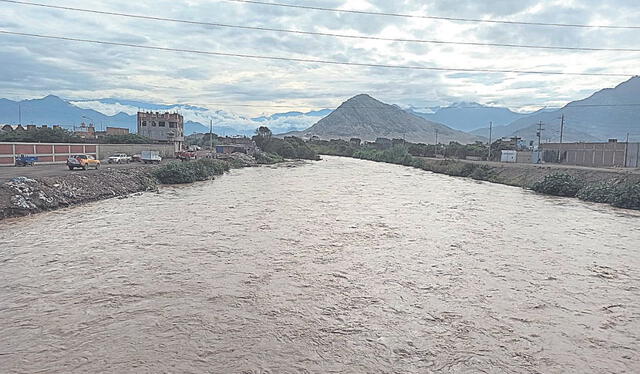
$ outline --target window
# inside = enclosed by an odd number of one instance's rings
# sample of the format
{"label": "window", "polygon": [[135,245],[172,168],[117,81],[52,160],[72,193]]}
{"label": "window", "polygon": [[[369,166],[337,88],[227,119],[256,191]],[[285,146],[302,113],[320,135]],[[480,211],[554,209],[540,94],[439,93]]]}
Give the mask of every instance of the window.
{"label": "window", "polygon": [[169,127],[171,128],[175,128],[177,127],[177,123],[175,122],[169,122]]}
{"label": "window", "polygon": [[152,121],[152,127],[156,127],[156,122],[154,121]]}
{"label": "window", "polygon": [[167,124],[163,121],[160,121],[159,123],[159,127],[166,127],[165,124]]}
{"label": "window", "polygon": [[146,121],[142,121],[141,124],[143,126],[147,126],[147,122]]}

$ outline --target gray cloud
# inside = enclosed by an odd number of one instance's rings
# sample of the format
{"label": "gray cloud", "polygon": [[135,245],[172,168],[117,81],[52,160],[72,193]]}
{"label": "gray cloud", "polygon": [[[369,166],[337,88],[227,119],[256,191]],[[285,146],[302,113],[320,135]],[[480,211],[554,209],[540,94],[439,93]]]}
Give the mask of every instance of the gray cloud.
{"label": "gray cloud", "polygon": [[[181,103],[229,102],[263,104],[264,108],[246,109],[247,115],[272,111],[268,106],[283,103],[302,110],[337,105],[352,95],[367,92],[382,100],[400,104],[433,105],[458,100],[498,103],[516,108],[526,104],[541,104],[576,99],[599,88],[614,85],[624,78],[444,73],[341,66],[196,55],[0,35],[4,47],[0,55],[0,88],[16,98],[52,93],[75,98],[115,97]],[[2,3],[0,29],[138,44],[235,53],[326,59],[357,62],[448,67],[636,73],[638,54],[572,52],[370,41],[238,30],[69,12]],[[63,1],[41,0],[52,4],[202,21],[328,32],[366,34],[389,37],[581,46],[633,46],[638,36],[635,32],[466,23],[346,14],[202,0],[176,1],[72,0]],[[530,21],[574,23],[609,23],[634,24],[640,4],[624,0],[568,2],[564,5],[554,0],[499,1],[479,2],[474,0],[444,1],[333,0],[315,0],[314,4],[329,7],[476,18],[488,17]]]}

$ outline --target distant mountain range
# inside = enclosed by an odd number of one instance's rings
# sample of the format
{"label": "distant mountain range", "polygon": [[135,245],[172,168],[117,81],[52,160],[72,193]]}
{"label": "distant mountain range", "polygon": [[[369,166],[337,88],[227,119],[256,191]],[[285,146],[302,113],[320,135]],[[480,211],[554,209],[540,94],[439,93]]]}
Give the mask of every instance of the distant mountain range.
{"label": "distant mountain range", "polygon": [[[156,104],[142,101],[112,98],[68,101],[52,95],[39,99],[16,101],[0,98],[0,123],[17,124],[19,120],[19,106],[22,114],[22,124],[50,125],[57,124],[70,128],[84,122],[93,122],[97,127],[104,126],[124,127],[136,132],[136,119],[135,114],[138,110],[177,111],[185,116],[185,134],[209,132],[209,121],[213,122],[214,132],[221,135],[252,135],[258,126],[267,126],[276,134],[296,133],[308,134],[312,127],[314,132],[331,135],[326,125],[333,122],[343,128],[334,136],[346,137],[347,125],[345,121],[353,120],[352,127],[359,129],[365,138],[373,136],[379,129],[383,133],[399,135],[413,133],[422,141],[435,140],[426,134],[439,125],[442,136],[439,141],[489,138],[488,122],[493,121],[493,139],[518,135],[528,140],[536,140],[537,124],[542,120],[544,129],[542,136],[542,141],[559,141],[560,117],[565,115],[564,141],[602,141],[611,138],[624,139],[629,132],[633,139],[640,140],[640,77],[635,77],[613,88],[603,89],[582,100],[572,102],[557,110],[543,109],[533,113],[519,113],[506,108],[466,102],[455,103],[447,106],[422,109],[411,107],[403,109],[395,105],[387,105],[365,95],[355,96],[356,104],[361,105],[361,100],[373,105],[372,112],[366,113],[369,108],[359,108],[357,112],[347,113],[343,103],[341,115],[334,115],[333,110],[327,109],[305,112],[293,111],[249,118],[230,112],[189,105]],[[386,130],[377,126],[383,122],[390,126]],[[417,123],[416,117],[427,122]]]}
{"label": "distant mountain range", "polygon": [[[535,140],[537,131],[538,123],[543,122],[542,140],[559,141],[561,118],[564,114],[565,120],[563,141],[603,141],[611,138],[624,139],[628,133],[640,135],[640,77],[636,76],[614,88],[603,89],[585,99],[571,102],[560,109],[552,111],[537,112],[515,121],[505,126],[498,126],[493,129],[494,137],[498,137],[518,135],[530,140]],[[477,135],[488,136],[489,128],[484,128],[471,132]]]}
{"label": "distant mountain range", "polygon": [[383,103],[366,94],[360,94],[346,101],[335,110],[308,129],[300,132],[294,132],[284,135],[294,135],[306,138],[316,136],[322,139],[348,139],[354,137],[363,140],[372,141],[379,137],[394,138],[402,138],[412,142],[434,143],[437,135],[439,142],[457,141],[463,143],[471,143],[484,140],[482,137],[473,135],[447,127],[446,125],[430,121],[410,113],[396,106]]}
{"label": "distant mountain range", "polygon": [[69,127],[77,126],[82,122],[92,122],[96,124],[101,123],[121,127],[134,128],[136,125],[136,118],[125,113],[119,113],[109,116],[92,109],[86,109],[80,108],[54,95],[50,95],[40,99],[25,100],[18,102],[6,99],[0,99],[0,123],[14,124],[18,124],[20,120],[20,112],[22,117],[21,124],[50,125],[57,124],[62,126]]}
{"label": "distant mountain range", "polygon": [[410,113],[431,121],[445,124],[455,129],[468,132],[477,129],[485,127],[491,122],[499,126],[505,126],[521,118],[525,118],[528,114],[518,113],[514,112],[507,108],[486,106],[481,104],[475,103],[460,102],[444,107],[432,108],[433,112],[429,113],[422,112],[414,108],[407,109]]}
{"label": "distant mountain range", "polygon": [[[185,105],[160,105],[139,101],[115,99],[83,100],[67,101],[52,94],[41,99],[22,100],[18,102],[6,99],[0,99],[0,123],[7,124],[18,124],[22,113],[21,124],[50,125],[60,125],[70,129],[82,123],[93,123],[97,128],[110,126],[127,128],[132,132],[137,131],[137,122],[135,113],[139,110],[162,111],[178,111],[185,116],[185,134],[205,133],[210,131],[209,120],[213,120],[213,131],[217,134],[225,136],[242,135],[253,135],[256,128],[262,125],[273,126],[275,130],[279,130],[283,132],[306,128],[330,111],[324,110],[305,113],[295,112],[283,113],[251,119],[218,110],[214,111],[201,107]],[[104,114],[100,110],[107,112],[117,112],[112,115]],[[123,109],[131,112],[118,111]]]}

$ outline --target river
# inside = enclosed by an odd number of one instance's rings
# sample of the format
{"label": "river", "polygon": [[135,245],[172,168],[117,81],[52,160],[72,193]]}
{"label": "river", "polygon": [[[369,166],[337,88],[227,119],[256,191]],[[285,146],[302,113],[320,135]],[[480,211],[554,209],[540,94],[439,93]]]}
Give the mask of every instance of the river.
{"label": "river", "polygon": [[214,181],[163,189],[159,192],[105,201],[0,223],[0,371],[4,373],[165,373],[479,373],[640,373],[640,213],[570,199],[547,197],[517,188],[440,175],[401,166],[328,156],[322,161],[292,167],[280,166],[237,170]]}

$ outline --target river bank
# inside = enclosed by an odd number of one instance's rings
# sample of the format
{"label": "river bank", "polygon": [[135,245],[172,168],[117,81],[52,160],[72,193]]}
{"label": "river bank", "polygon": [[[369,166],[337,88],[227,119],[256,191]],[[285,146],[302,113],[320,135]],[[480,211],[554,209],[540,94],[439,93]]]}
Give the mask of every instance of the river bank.
{"label": "river bank", "polygon": [[[116,197],[121,197],[145,191],[156,191],[160,185],[187,183],[210,179],[232,169],[255,166],[259,165],[253,158],[238,154],[236,155],[227,155],[222,159],[205,159],[186,163],[172,162],[158,166],[153,165],[141,167],[137,165],[113,168],[107,167],[88,172],[70,172],[55,174],[51,176],[18,176],[0,184],[0,219],[24,216]],[[29,175],[29,169],[24,169],[24,174]]]}
{"label": "river bank", "polygon": [[7,182],[0,184],[0,219],[24,216],[104,199],[124,196],[139,192],[157,190],[157,182],[152,175],[152,168],[123,168],[121,169],[104,169],[90,175],[83,175],[79,172],[60,176],[31,178],[25,177],[17,177]]}
{"label": "river bank", "polygon": [[543,194],[567,197],[576,197],[585,201],[609,204],[621,208],[640,210],[640,171],[636,169],[604,169],[580,167],[574,167],[563,165],[508,164],[495,162],[415,157],[408,153],[405,147],[394,147],[387,150],[361,149],[350,154],[337,155],[379,162],[389,163],[412,167],[450,176],[467,177],[478,180],[530,189]]}
{"label": "river bank", "polygon": [[[531,189],[534,184],[553,174],[567,174],[583,181],[588,184],[614,180],[621,181],[640,182],[640,170],[634,169],[618,169],[590,168],[584,167],[547,164],[512,164],[493,162],[427,158],[415,157],[423,168],[436,172],[454,176],[470,171],[471,175],[459,175],[463,176],[476,177],[490,182]],[[472,172],[480,168],[482,172],[478,171]]]}

